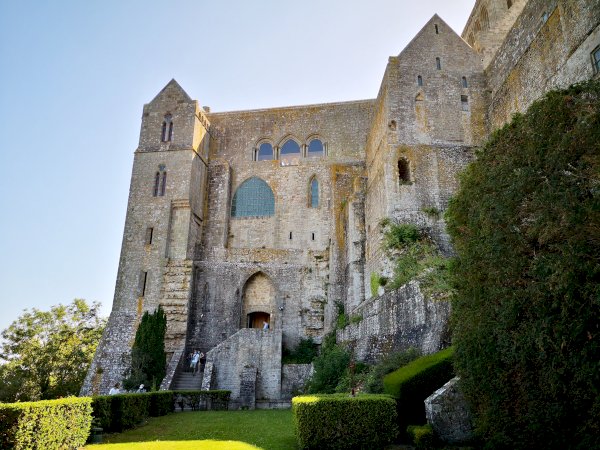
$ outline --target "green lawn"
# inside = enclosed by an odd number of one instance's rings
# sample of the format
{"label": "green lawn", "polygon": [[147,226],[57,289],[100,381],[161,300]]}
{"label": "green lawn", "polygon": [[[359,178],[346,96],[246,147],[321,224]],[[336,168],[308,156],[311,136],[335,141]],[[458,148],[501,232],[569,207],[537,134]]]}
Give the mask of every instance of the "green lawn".
{"label": "green lawn", "polygon": [[296,449],[291,410],[222,411],[205,411],[174,413],[163,417],[151,418],[143,426],[117,434],[104,435],[104,444],[89,445],[84,448],[90,450],[152,449],[170,450],[199,449],[228,449],[250,450],[259,448],[264,450],[275,449],[287,450]]}

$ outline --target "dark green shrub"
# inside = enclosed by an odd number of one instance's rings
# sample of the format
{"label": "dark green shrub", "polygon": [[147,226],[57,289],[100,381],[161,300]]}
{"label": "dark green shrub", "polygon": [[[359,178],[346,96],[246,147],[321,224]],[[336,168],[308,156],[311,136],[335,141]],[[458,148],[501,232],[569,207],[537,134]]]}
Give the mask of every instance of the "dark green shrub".
{"label": "dark green shrub", "polygon": [[411,425],[407,427],[407,435],[411,438],[412,442],[417,449],[431,449],[436,448],[437,442],[431,425],[427,424],[428,425]]}
{"label": "dark green shrub", "polygon": [[317,343],[316,345],[311,337],[307,339],[301,339],[299,344],[295,349],[291,350],[284,348],[282,358],[282,364],[310,364],[317,355],[318,351]]}
{"label": "dark green shrub", "polygon": [[174,392],[170,391],[158,391],[156,392],[151,392],[147,394],[149,397],[149,416],[154,417],[163,416],[170,413],[174,411]]}
{"label": "dark green shrub", "polygon": [[147,392],[140,394],[123,394],[108,396],[100,396],[94,397],[92,403],[93,411],[93,415],[97,420],[102,428],[106,431],[120,432],[127,429],[132,428],[139,424],[149,416],[150,396]]}
{"label": "dark green shrub", "polygon": [[408,244],[416,242],[420,237],[421,233],[417,227],[411,224],[397,224],[389,219],[385,219],[380,223],[384,230],[383,235],[383,246],[387,251],[402,248]]}
{"label": "dark green shrub", "polygon": [[420,356],[420,352],[413,348],[406,351],[393,353],[384,357],[381,361],[370,368],[369,372],[364,381],[364,391],[372,394],[384,393],[383,378],[388,374],[406,365]]}
{"label": "dark green shrub", "polygon": [[292,410],[298,445],[302,449],[313,449],[382,448],[393,441],[396,437],[397,433],[395,400],[390,397],[383,395],[360,395],[356,397],[350,397],[346,394],[336,394],[334,395],[318,395],[294,397],[292,401]]}
{"label": "dark green shrub", "polygon": [[107,431],[111,430],[112,418],[112,400],[113,396],[96,396],[92,398],[92,414],[96,425],[102,428]]}
{"label": "dark green shrub", "polygon": [[153,390],[157,390],[166,374],[166,355],[164,349],[164,337],[166,329],[166,316],[161,306],[152,314],[147,311],[143,314],[140,324],[137,329],[134,344],[132,348],[131,371],[129,377],[124,380],[123,384],[126,390],[136,389],[141,383]]}
{"label": "dark green shrub", "polygon": [[404,430],[410,424],[424,424],[426,420],[425,415],[424,400],[453,377],[454,373],[452,364],[453,346],[434,354],[423,356],[415,360],[401,368],[385,376],[383,381],[385,393],[397,398],[400,429]]}
{"label": "dark green shrub", "polygon": [[314,373],[308,383],[308,393],[334,393],[339,382],[346,372],[350,361],[350,354],[344,347],[336,345],[334,340],[329,339],[325,341],[322,347],[320,355],[313,361],[314,369]]}
{"label": "dark green shrub", "polygon": [[91,398],[86,397],[81,398],[68,398],[56,400],[4,404],[0,404],[0,448],[7,449],[11,448],[24,449],[32,448],[49,450],[78,448],[84,445],[89,434],[92,420]]}
{"label": "dark green shrub", "polygon": [[456,348],[456,366],[465,395],[475,413],[477,433],[491,446],[510,448],[597,448],[600,434],[600,335],[600,82],[596,80],[561,91],[551,92],[494,134],[462,176],[460,190],[452,201],[447,214],[448,228],[458,255],[452,271],[457,294],[453,304],[453,338]]}

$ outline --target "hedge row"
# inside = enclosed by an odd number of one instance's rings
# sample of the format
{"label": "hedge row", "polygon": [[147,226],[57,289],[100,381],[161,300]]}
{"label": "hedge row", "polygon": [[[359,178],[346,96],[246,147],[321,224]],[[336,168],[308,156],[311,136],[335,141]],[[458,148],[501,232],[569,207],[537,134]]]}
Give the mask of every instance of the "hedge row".
{"label": "hedge row", "polygon": [[93,415],[98,426],[102,427],[105,431],[119,432],[134,427],[148,417],[162,416],[174,411],[175,403],[183,402],[183,406],[189,406],[195,409],[194,405],[199,405],[202,401],[211,409],[227,409],[231,391],[221,390],[214,390],[210,391],[162,391],[146,393],[97,396],[92,399]]}
{"label": "hedge row", "polygon": [[85,444],[90,430],[92,419],[91,398],[74,398],[5,404],[0,404],[0,449],[43,449],[47,450],[79,448]]}
{"label": "hedge row", "polygon": [[350,397],[346,394],[319,395],[300,396],[292,398],[292,410],[298,445],[302,449],[382,448],[393,441],[398,435],[396,405],[394,399],[386,395],[375,395],[369,394]]}
{"label": "hedge row", "polygon": [[401,430],[405,430],[408,425],[421,424],[426,424],[424,400],[454,376],[454,371],[452,362],[454,350],[452,346],[439,352],[421,357],[385,376],[383,381],[385,393],[397,398],[399,426]]}

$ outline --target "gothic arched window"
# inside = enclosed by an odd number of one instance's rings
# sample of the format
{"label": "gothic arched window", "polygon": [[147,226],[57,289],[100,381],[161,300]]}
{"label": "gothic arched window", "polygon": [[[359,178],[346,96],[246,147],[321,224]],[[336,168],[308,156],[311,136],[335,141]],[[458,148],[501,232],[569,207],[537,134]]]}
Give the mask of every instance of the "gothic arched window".
{"label": "gothic arched window", "polygon": [[309,143],[308,148],[307,156],[310,157],[320,157],[324,156],[324,146],[320,139],[314,139]]}
{"label": "gothic arched window", "polygon": [[266,160],[272,160],[273,158],[273,148],[271,144],[267,142],[263,142],[265,143],[260,144],[259,148],[257,149],[256,158],[257,161]]}
{"label": "gothic arched window", "polygon": [[274,195],[268,184],[263,180],[257,177],[252,177],[241,184],[237,189],[233,197],[231,208],[231,217],[253,217],[270,216],[274,215],[275,204]]}
{"label": "gothic arched window", "polygon": [[288,139],[283,145],[280,150],[280,158],[282,161],[286,160],[290,160],[298,158],[301,156],[301,151],[300,147],[298,143],[292,139]]}
{"label": "gothic arched window", "polygon": [[312,208],[317,208],[319,205],[319,185],[318,181],[316,177],[312,177],[310,183],[309,202],[309,206]]}

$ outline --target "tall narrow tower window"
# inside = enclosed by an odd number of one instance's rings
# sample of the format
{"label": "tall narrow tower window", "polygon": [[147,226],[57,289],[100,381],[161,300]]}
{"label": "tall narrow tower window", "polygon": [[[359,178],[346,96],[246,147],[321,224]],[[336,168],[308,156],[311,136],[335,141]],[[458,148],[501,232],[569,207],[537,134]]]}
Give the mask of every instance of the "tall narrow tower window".
{"label": "tall narrow tower window", "polygon": [[161,141],[164,142],[168,142],[172,140],[173,130],[173,125],[172,118],[171,114],[165,114],[163,122],[161,132]]}
{"label": "tall narrow tower window", "polygon": [[166,189],[166,182],[167,176],[165,166],[160,164],[158,170],[155,174],[154,182],[153,195],[155,197],[160,196],[164,196]]}
{"label": "tall narrow tower window", "polygon": [[439,34],[439,32],[438,25],[436,24],[434,25],[435,29],[435,33],[438,34]]}
{"label": "tall narrow tower window", "polygon": [[441,70],[441,61],[439,57],[436,57],[436,66],[437,70]]}
{"label": "tall narrow tower window", "polygon": [[464,88],[468,88],[468,85],[467,78],[463,76],[462,79],[462,87]]}
{"label": "tall narrow tower window", "polygon": [[154,187],[153,191],[153,195],[154,197],[158,196],[159,191],[160,177],[160,172],[156,172],[155,177]]}
{"label": "tall narrow tower window", "polygon": [[398,161],[398,170],[399,184],[402,185],[406,184],[410,184],[410,174],[409,163],[406,159],[402,158],[401,157]]}
{"label": "tall narrow tower window", "polygon": [[147,274],[148,274],[145,270],[140,273],[139,285],[139,289],[138,287],[140,297],[144,297],[145,296],[147,281]]}
{"label": "tall narrow tower window", "polygon": [[421,75],[418,75],[417,80],[418,87],[419,86],[423,86],[423,80]]}
{"label": "tall narrow tower window", "polygon": [[468,96],[465,95],[461,95],[461,107],[463,111],[469,111],[469,107]]}
{"label": "tall narrow tower window", "polygon": [[167,133],[166,135],[167,129],[167,123],[165,122],[163,122],[162,126],[161,137],[161,141],[164,142],[166,141],[166,139]]}
{"label": "tall narrow tower window", "polygon": [[166,185],[167,174],[166,171],[163,171],[162,174],[161,184],[160,191],[160,196],[164,196],[165,195]]}
{"label": "tall narrow tower window", "polygon": [[311,208],[317,208],[319,205],[319,187],[318,180],[314,177],[313,177],[310,182],[310,191],[309,195],[310,199],[309,204]]}

